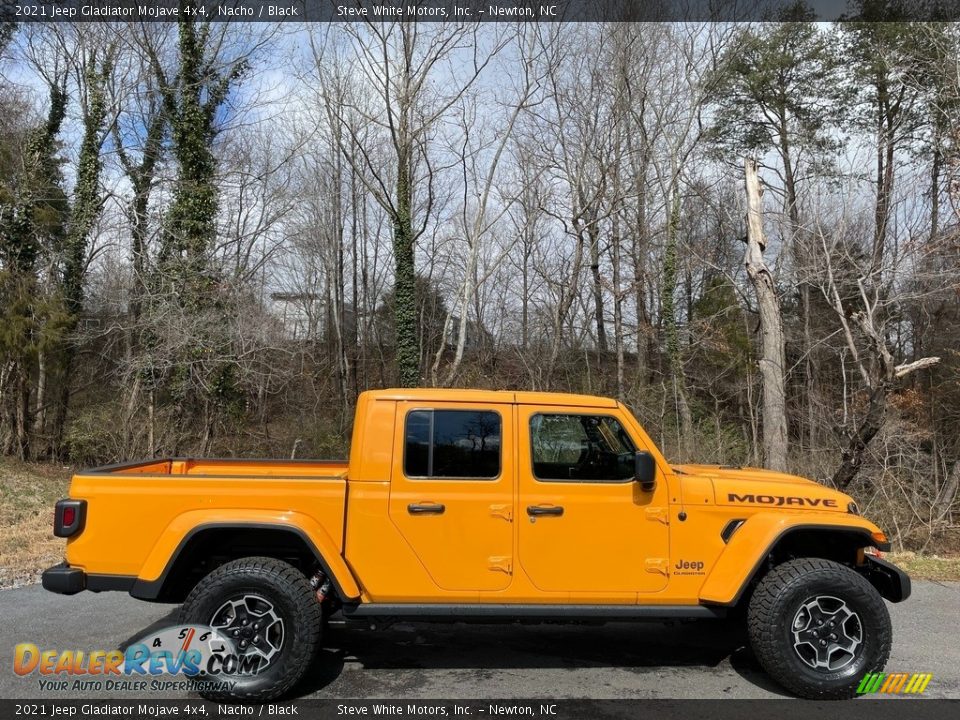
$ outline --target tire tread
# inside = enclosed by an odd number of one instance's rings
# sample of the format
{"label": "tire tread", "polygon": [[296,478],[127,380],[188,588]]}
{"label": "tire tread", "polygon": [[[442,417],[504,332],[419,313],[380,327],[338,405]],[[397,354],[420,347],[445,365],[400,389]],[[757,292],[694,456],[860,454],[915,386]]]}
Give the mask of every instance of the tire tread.
{"label": "tire tread", "polygon": [[205,691],[200,694],[210,700],[251,700],[262,701],[274,699],[289,691],[303,676],[309,667],[319,644],[322,622],[321,605],[316,600],[307,578],[297,569],[284,561],[267,557],[247,557],[228,562],[215,569],[193,588],[182,605],[180,613],[180,623],[190,622],[189,610],[202,596],[222,592],[237,575],[258,576],[271,580],[286,591],[295,606],[294,631],[299,641],[287,645],[293,650],[286,660],[289,669],[268,685],[258,688],[254,691],[245,691],[239,688],[233,691]]}
{"label": "tire tread", "polygon": [[758,584],[749,603],[747,617],[748,633],[754,652],[766,672],[781,685],[797,695],[811,699],[847,699],[855,696],[859,677],[844,683],[824,681],[816,682],[795,672],[791,667],[788,654],[793,648],[784,648],[777,638],[777,632],[784,622],[781,599],[786,591],[799,584],[809,583],[813,579],[826,581],[848,593],[860,595],[865,605],[872,607],[879,616],[879,632],[874,638],[881,652],[864,672],[881,670],[889,657],[892,640],[892,631],[888,612],[880,595],[868,581],[850,568],[833,561],[817,558],[798,558],[776,566]]}

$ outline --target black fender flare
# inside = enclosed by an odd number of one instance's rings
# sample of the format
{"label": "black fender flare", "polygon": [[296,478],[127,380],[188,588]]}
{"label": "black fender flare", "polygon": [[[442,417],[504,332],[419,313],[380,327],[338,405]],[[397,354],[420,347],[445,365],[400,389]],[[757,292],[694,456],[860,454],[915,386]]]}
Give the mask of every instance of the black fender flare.
{"label": "black fender flare", "polygon": [[129,591],[130,595],[136,598],[151,601],[159,601],[164,588],[184,551],[199,533],[214,530],[265,530],[284,533],[294,536],[311,552],[325,574],[331,582],[339,597],[345,601],[354,600],[356,596],[345,591],[341,583],[331,569],[330,565],[307,534],[300,528],[290,525],[270,523],[228,522],[226,523],[208,523],[195,526],[183,537],[170,557],[162,573],[154,580],[136,579]]}

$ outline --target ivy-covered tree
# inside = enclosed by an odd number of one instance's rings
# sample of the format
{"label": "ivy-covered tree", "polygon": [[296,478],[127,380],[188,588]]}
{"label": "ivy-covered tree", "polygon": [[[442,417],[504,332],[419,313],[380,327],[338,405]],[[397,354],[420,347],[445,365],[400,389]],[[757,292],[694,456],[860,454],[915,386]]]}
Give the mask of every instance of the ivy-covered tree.
{"label": "ivy-covered tree", "polygon": [[79,48],[76,70],[82,117],[82,137],[76,167],[77,176],[62,245],[57,250],[60,266],[58,281],[60,295],[66,315],[55,371],[59,393],[51,435],[50,450],[59,457],[64,455],[64,439],[76,350],[73,334],[78,327],[83,307],[84,292],[83,286],[91,237],[102,211],[105,195],[101,185],[103,161],[101,151],[107,132],[108,101],[106,88],[113,69],[116,44],[99,47],[95,40],[90,46]]}
{"label": "ivy-covered tree", "polygon": [[[171,154],[177,166],[172,202],[167,212],[160,253],[160,262],[175,265],[181,261],[187,285],[196,287],[208,270],[207,256],[215,240],[218,205],[217,162],[213,150],[213,143],[220,129],[218,114],[232,87],[247,69],[247,60],[241,57],[221,67],[209,22],[197,22],[192,15],[186,15],[180,20],[177,65],[171,77],[164,68],[157,53],[152,58],[159,81],[171,137]],[[192,6],[196,4],[189,0],[183,5]]]}
{"label": "ivy-covered tree", "polygon": [[[231,44],[231,28],[185,13],[178,24],[178,41],[174,61],[168,63],[162,48],[152,42],[145,45],[163,104],[163,118],[157,127],[169,127],[169,153],[176,167],[171,201],[165,213],[155,264],[150,275],[142,309],[147,327],[148,384],[151,393],[162,389],[173,404],[182,428],[198,422],[202,429],[201,450],[211,438],[220,413],[243,406],[228,331],[231,321],[226,311],[225,285],[210,258],[216,247],[220,181],[214,143],[223,126],[225,101],[249,67],[250,48]],[[192,0],[185,0],[181,5],[194,7]]]}
{"label": "ivy-covered tree", "polygon": [[[478,29],[472,23],[446,23],[433,25],[408,21],[393,23],[346,24],[342,28],[355,54],[352,59],[334,58],[336,65],[349,62],[353,95],[345,106],[337,107],[334,116],[344,132],[341,149],[370,194],[387,214],[391,225],[394,266],[394,314],[397,380],[402,387],[415,387],[421,383],[422,354],[419,342],[417,307],[416,243],[431,223],[439,190],[435,187],[437,170],[430,159],[431,137],[502,47],[499,39],[465,59],[460,72],[446,74],[439,69],[455,60],[459,52],[475,43]],[[340,68],[320,68],[320,56],[315,59],[326,87],[324,94],[332,94],[342,78],[337,77]]]}

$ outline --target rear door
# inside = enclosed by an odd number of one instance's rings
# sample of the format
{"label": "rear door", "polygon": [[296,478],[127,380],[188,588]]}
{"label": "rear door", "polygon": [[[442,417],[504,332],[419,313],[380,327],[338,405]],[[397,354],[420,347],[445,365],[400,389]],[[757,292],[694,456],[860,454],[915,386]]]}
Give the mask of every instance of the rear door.
{"label": "rear door", "polygon": [[669,546],[666,484],[660,475],[653,491],[644,491],[634,479],[634,451],[646,449],[630,433],[613,408],[592,409],[527,406],[518,406],[518,437],[520,458],[518,524],[519,560],[528,577],[540,590],[579,592],[654,592],[666,587]]}
{"label": "rear door", "polygon": [[390,494],[390,517],[440,590],[485,591],[507,588],[511,579],[513,556],[513,526],[514,454],[511,406],[446,403],[425,404],[400,402],[398,406],[398,420]]}

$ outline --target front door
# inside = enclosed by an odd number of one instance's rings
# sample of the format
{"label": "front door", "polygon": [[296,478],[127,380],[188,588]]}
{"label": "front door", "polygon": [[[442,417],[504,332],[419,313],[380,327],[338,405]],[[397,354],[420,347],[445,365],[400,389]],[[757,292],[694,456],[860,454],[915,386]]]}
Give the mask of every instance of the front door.
{"label": "front door", "polygon": [[518,406],[518,449],[520,454],[519,505],[517,512],[520,564],[535,586],[544,591],[595,592],[655,592],[666,586],[669,551],[667,489],[661,475],[653,491],[644,491],[634,479],[634,452],[642,448],[637,438],[632,437],[613,409],[586,410],[582,408],[568,411],[555,407]]}
{"label": "front door", "polygon": [[390,495],[390,517],[438,587],[453,591],[485,591],[505,589],[511,581],[513,557],[513,432],[511,407],[447,403],[430,404],[398,403],[397,432]]}

